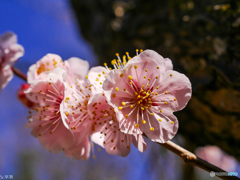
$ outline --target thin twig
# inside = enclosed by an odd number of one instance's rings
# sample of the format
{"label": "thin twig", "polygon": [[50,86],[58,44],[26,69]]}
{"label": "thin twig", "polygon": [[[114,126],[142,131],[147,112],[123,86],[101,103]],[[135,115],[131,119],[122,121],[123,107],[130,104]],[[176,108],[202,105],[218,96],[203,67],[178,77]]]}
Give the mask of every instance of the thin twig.
{"label": "thin twig", "polygon": [[[198,167],[206,171],[211,172],[223,172],[227,173],[227,172],[218,167],[215,166],[202,159],[198,157],[194,154],[187,150],[181,147],[173,142],[169,141],[163,144],[159,143],[157,143],[169,150],[176,154],[182,158],[184,162],[190,165]],[[218,177],[225,180],[239,180],[239,178],[235,176],[216,176]]]}
{"label": "thin twig", "polygon": [[25,81],[27,82],[27,76],[22,72],[18,69],[14,67],[12,67],[12,69],[15,75],[19,77]]}

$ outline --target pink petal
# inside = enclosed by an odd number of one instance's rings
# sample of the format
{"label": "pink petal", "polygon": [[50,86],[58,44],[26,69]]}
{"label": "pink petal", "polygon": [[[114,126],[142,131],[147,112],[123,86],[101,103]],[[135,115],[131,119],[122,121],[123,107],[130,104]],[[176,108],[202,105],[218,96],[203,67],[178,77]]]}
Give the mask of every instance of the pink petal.
{"label": "pink petal", "polygon": [[[174,112],[177,111],[182,110],[187,104],[191,97],[192,91],[191,84],[189,80],[184,74],[178,73],[179,72],[169,70],[164,73],[161,78],[158,79],[155,84],[154,87],[155,89],[157,85],[159,88],[156,92],[159,94],[164,94],[162,95],[154,98],[153,102],[154,104],[154,100],[160,101],[164,103],[165,102],[167,102],[166,106],[165,104],[160,105],[160,109],[161,109]],[[163,93],[167,92],[167,94]]]}
{"label": "pink petal", "polygon": [[63,124],[62,122],[58,122],[60,123],[54,132],[51,134],[48,132],[45,133],[40,136],[38,136],[38,138],[42,146],[49,151],[53,153],[58,153],[62,148],[66,148],[70,147],[73,143],[74,140],[73,135]]}
{"label": "pink petal", "polygon": [[[150,124],[148,122],[145,124],[140,123],[140,127],[150,140],[160,143],[164,143],[169,140],[170,140],[174,137],[178,130],[178,121],[177,119],[171,112],[163,111],[163,113],[159,113],[159,114],[154,113],[154,116],[148,115],[145,113],[144,115],[144,119],[148,120],[149,118]],[[150,128],[153,127],[155,131],[151,131]],[[161,119],[161,122],[158,120]],[[170,122],[172,121],[173,123]],[[151,127],[150,126],[151,123]]]}
{"label": "pink petal", "polygon": [[144,51],[137,56],[132,58],[127,64],[125,67],[125,68],[131,65],[135,65],[137,63],[142,62],[140,63],[147,61],[153,61],[157,64],[159,65],[161,73],[162,71],[163,73],[166,69],[165,64],[165,59],[160,55],[156,52],[152,50],[146,50]]}
{"label": "pink petal", "polygon": [[147,147],[144,137],[141,135],[131,135],[134,137],[132,139],[134,140],[132,141],[135,147],[139,149],[138,150],[141,152],[144,152],[147,148]]}
{"label": "pink petal", "polygon": [[8,83],[9,82],[10,82],[13,77],[13,73],[11,69],[9,68],[7,69],[5,68],[1,70],[0,73],[0,93],[2,89],[5,88]]}
{"label": "pink petal", "polygon": [[0,47],[3,49],[9,48],[12,44],[16,44],[17,42],[17,37],[14,33],[10,32],[6,32],[6,33],[0,36]]}
{"label": "pink petal", "polygon": [[[125,135],[124,137],[124,133],[120,133],[120,132],[115,135],[113,133],[111,137],[109,138],[115,141],[113,142],[109,141],[111,142],[106,143],[105,148],[108,153],[114,155],[116,154],[120,156],[125,157],[129,154],[131,150],[131,146],[130,145],[132,141],[132,136],[130,135]],[[131,142],[129,144],[129,146],[127,142]],[[124,142],[121,141],[124,140]]]}
{"label": "pink petal", "polygon": [[166,71],[169,70],[173,70],[173,66],[172,62],[169,58],[165,58],[165,61]]}
{"label": "pink petal", "polygon": [[91,68],[88,74],[88,78],[91,83],[92,84],[93,84],[96,90],[95,93],[102,93],[102,84],[105,80],[107,76],[108,72],[108,71],[105,67],[99,66]]}
{"label": "pink petal", "polygon": [[100,146],[104,148],[103,141],[104,143],[104,138],[101,138],[102,134],[99,133],[101,132],[95,132],[97,133],[93,133],[91,136],[92,141]]}
{"label": "pink petal", "polygon": [[86,137],[82,142],[78,144],[76,143],[75,143],[70,147],[64,150],[65,155],[71,158],[75,158],[75,159],[79,160],[81,159],[85,161],[88,160],[88,159],[90,155],[90,147],[91,149],[90,143],[88,139],[88,137]]}
{"label": "pink petal", "polygon": [[66,61],[69,65],[69,69],[70,71],[74,76],[79,78],[80,79],[85,77],[86,76],[89,69],[89,65],[88,61],[85,61],[81,59],[76,57],[73,57],[71,58]]}

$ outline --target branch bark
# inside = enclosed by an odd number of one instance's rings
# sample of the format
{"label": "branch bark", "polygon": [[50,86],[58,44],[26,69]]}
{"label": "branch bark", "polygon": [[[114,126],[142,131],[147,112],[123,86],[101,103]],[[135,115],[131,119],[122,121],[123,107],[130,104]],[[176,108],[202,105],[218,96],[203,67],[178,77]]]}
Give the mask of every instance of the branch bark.
{"label": "branch bark", "polygon": [[[196,155],[189,151],[183,148],[171,141],[167,141],[167,142],[163,144],[159,143],[157,143],[169,150],[181,157],[184,162],[190,165],[198,167],[206,171],[211,172],[227,172],[220,168],[215,166],[200,158],[196,156]],[[235,176],[216,176],[218,177],[225,180],[239,180],[239,178]]]}
{"label": "branch bark", "polygon": [[27,76],[18,69],[14,67],[12,67],[12,70],[16,76],[20,77],[22,79],[27,82]]}

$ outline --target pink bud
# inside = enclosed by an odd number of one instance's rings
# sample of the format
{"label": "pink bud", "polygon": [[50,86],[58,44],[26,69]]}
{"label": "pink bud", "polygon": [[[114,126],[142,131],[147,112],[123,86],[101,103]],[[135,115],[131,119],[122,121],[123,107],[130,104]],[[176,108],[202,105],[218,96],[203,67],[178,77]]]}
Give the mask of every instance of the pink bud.
{"label": "pink bud", "polygon": [[23,104],[24,105],[29,108],[35,107],[34,106],[35,104],[27,98],[24,92],[26,90],[31,86],[28,84],[21,84],[21,85],[17,92],[17,96],[18,98]]}

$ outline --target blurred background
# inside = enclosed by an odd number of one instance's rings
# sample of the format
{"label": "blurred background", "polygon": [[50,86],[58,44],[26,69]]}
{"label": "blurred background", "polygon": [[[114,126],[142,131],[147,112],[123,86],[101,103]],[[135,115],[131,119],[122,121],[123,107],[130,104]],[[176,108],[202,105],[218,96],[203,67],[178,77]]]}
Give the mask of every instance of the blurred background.
{"label": "blurred background", "polygon": [[[135,49],[153,49],[163,56],[169,58],[173,61],[174,69],[187,75],[191,80],[193,87],[193,96],[188,105],[183,111],[175,113],[179,120],[179,132],[173,141],[212,163],[228,171],[240,173],[240,59],[240,2],[227,0],[184,0],[150,1],[138,0],[132,1],[86,0],[0,0],[0,34],[10,30],[17,34],[19,43],[25,48],[25,55],[14,65],[26,74],[30,65],[31,65],[48,53],[58,54],[65,60],[73,56],[89,61],[90,67],[108,62],[115,58],[115,52],[124,55],[127,50],[131,56],[135,56]],[[86,162],[73,160],[65,157],[63,153],[52,154],[43,149],[37,139],[30,136],[30,130],[24,127],[27,122],[28,110],[17,100],[16,93],[23,81],[16,76],[0,94],[0,176],[11,175],[18,180],[35,180],[98,179],[128,179],[135,180],[142,179],[192,180],[218,179],[211,178],[207,172],[184,164],[180,158],[156,144],[147,140],[148,148],[144,153],[140,153],[133,146],[130,154],[125,158],[109,155],[102,149],[95,147],[96,160],[91,158]]]}

